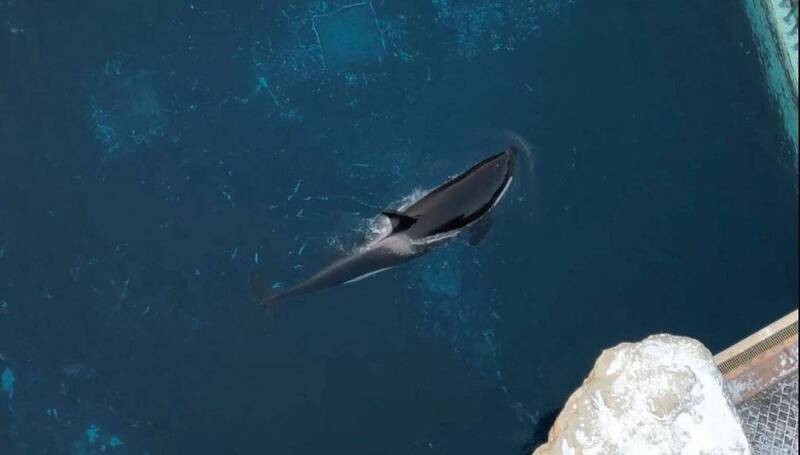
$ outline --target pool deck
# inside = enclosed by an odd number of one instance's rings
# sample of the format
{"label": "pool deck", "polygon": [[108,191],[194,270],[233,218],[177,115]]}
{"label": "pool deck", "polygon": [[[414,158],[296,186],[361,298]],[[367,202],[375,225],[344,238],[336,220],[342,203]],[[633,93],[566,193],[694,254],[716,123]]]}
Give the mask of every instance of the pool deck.
{"label": "pool deck", "polygon": [[797,170],[798,154],[798,0],[742,0],[752,26],[755,45],[764,69],[765,77],[771,96],[776,102],[784,123],[784,128],[792,144],[791,156],[788,158],[795,172]]}
{"label": "pool deck", "polygon": [[736,408],[752,448],[752,454],[798,454],[798,311],[796,310],[744,339],[715,356],[715,361],[723,374],[726,392]]}

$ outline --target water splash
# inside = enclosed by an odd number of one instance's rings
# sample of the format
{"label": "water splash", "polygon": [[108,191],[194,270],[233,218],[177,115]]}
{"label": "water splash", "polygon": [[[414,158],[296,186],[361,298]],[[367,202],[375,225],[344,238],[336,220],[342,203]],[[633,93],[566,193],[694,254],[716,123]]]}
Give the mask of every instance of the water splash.
{"label": "water splash", "polygon": [[92,445],[96,443],[100,436],[100,429],[96,426],[94,424],[90,424],[85,431],[86,440],[89,445]]}
{"label": "water splash", "polygon": [[113,435],[107,437],[103,435],[99,426],[90,423],[84,432],[86,448],[93,447],[94,449],[85,450],[86,453],[106,452],[110,449],[118,449],[126,444],[120,437]]}

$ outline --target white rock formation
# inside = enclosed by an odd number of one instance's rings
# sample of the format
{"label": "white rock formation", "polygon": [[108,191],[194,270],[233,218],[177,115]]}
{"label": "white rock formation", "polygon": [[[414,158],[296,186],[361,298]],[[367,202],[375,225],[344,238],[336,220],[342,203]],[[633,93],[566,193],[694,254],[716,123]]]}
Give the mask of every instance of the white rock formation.
{"label": "white rock formation", "polygon": [[603,352],[582,386],[571,395],[550,432],[548,442],[535,450],[534,455],[576,454],[591,455],[649,455],[672,454],[701,455],[750,454],[749,445],[735,412],[723,392],[721,375],[715,365],[711,353],[699,342],[689,338],[666,335],[654,335],[638,343],[624,343]]}

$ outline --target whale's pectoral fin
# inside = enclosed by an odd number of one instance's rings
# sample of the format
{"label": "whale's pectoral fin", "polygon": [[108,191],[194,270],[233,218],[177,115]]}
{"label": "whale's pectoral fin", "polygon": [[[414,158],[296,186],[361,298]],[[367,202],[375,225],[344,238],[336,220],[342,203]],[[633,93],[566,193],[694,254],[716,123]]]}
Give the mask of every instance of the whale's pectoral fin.
{"label": "whale's pectoral fin", "polygon": [[417,218],[395,211],[383,211],[382,214],[387,217],[388,217],[392,225],[393,232],[397,232],[402,231],[407,229],[414,224],[417,220]]}
{"label": "whale's pectoral fin", "polygon": [[482,221],[472,228],[469,233],[470,234],[469,243],[472,246],[479,244],[487,235],[492,225],[491,221],[487,220]]}

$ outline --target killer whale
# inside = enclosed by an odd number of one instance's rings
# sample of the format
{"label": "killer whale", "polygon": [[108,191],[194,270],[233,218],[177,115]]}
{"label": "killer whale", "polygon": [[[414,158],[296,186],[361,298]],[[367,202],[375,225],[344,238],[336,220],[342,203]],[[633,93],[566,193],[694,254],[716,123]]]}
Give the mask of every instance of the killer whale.
{"label": "killer whale", "polygon": [[354,283],[423,255],[463,233],[469,234],[469,244],[476,245],[486,236],[491,226],[491,212],[504,197],[513,180],[518,151],[515,146],[509,146],[503,151],[485,159],[431,191],[403,210],[388,210],[381,213],[391,221],[391,231],[386,234],[331,264],[304,281],[286,290],[270,296],[258,295],[259,299],[263,305],[342,284]]}

